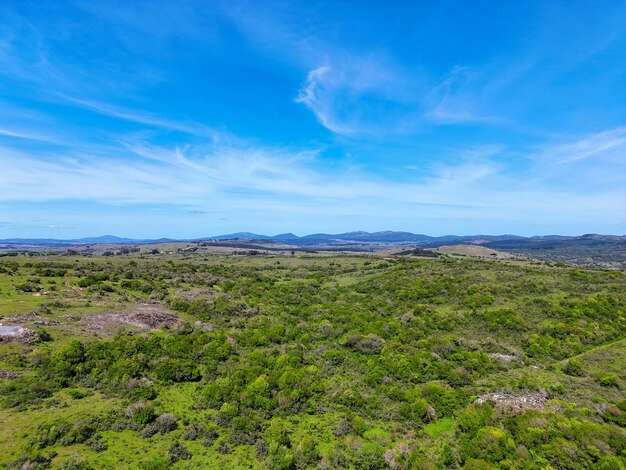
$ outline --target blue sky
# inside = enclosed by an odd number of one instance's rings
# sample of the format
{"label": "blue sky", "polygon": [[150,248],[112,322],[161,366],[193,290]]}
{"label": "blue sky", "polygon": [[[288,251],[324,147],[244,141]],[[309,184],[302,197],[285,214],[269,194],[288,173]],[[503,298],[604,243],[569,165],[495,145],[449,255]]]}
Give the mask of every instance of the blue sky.
{"label": "blue sky", "polygon": [[198,237],[243,230],[263,233],[403,230],[434,235],[490,233],[545,234],[626,233],[626,3],[622,1],[479,2],[215,1],[8,1],[0,4],[0,237],[80,237],[107,233],[135,237]]}

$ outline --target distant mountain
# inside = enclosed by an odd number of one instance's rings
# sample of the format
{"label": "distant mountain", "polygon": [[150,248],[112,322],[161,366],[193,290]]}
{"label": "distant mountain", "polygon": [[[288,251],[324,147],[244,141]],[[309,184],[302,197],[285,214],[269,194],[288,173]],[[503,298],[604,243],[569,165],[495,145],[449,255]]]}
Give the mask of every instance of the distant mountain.
{"label": "distant mountain", "polygon": [[564,247],[583,246],[583,247],[600,246],[611,244],[622,244],[626,243],[626,236],[613,236],[596,235],[592,236],[568,237],[551,237],[543,239],[533,237],[532,239],[528,238],[524,239],[505,239],[497,240],[486,243],[483,245],[493,249],[508,250],[522,249],[547,250],[551,250]]}
{"label": "distant mountain", "polygon": [[175,240],[169,238],[149,239],[141,239],[123,238],[111,235],[106,235],[98,237],[89,237],[66,241],[75,244],[144,244],[163,243],[170,242]]}
{"label": "distant mountain", "polygon": [[337,235],[328,234],[324,233],[314,233],[316,234],[311,234],[301,237],[302,240],[330,240],[338,237],[337,236]]}
{"label": "distant mountain", "polygon": [[74,242],[81,244],[111,243],[131,243],[139,241],[128,238],[121,238],[116,236],[110,235],[104,235],[97,237],[89,237],[72,240],[69,241]]}
{"label": "distant mountain", "polygon": [[70,245],[73,243],[69,240],[47,239],[37,239],[15,238],[9,238],[7,239],[0,239],[0,244],[7,245],[22,245],[45,246],[63,246]]}
{"label": "distant mountain", "polygon": [[[532,236],[528,238],[531,240],[562,240],[572,238],[574,237],[572,237],[557,235],[544,235],[540,236]],[[583,237],[585,236],[584,234]]]}
{"label": "distant mountain", "polygon": [[20,238],[0,239],[0,245],[28,246],[51,247],[60,247],[78,245],[105,244],[143,244],[162,243],[175,241],[169,238],[151,239],[139,239],[123,238],[110,235],[95,237],[88,237],[77,239],[26,239]]}
{"label": "distant mountain", "polygon": [[249,232],[238,232],[236,233],[229,234],[207,237],[206,239],[218,240],[239,239],[248,239],[263,240],[273,238],[266,235],[262,235]]}
{"label": "distant mountain", "polygon": [[355,240],[371,241],[376,242],[425,242],[434,239],[434,237],[421,234],[415,234],[408,232],[383,231],[372,233],[362,232],[353,232],[355,235]]}
{"label": "distant mountain", "polygon": [[271,238],[275,240],[282,240],[280,241],[287,240],[296,240],[300,238],[296,235],[292,233],[282,233],[284,234],[279,234],[272,237]]}
{"label": "distant mountain", "polygon": [[139,244],[209,240],[221,241],[236,240],[251,240],[262,241],[266,244],[280,242],[287,244],[312,247],[329,245],[336,247],[350,245],[358,245],[378,243],[405,243],[427,247],[437,247],[452,244],[465,244],[480,245],[502,249],[518,247],[551,247],[557,244],[581,244],[613,242],[626,242],[626,236],[612,235],[588,234],[580,236],[568,236],[552,235],[525,237],[512,234],[496,235],[467,235],[463,236],[451,235],[436,237],[408,232],[392,231],[367,232],[363,231],[354,231],[336,234],[322,233],[311,234],[300,237],[292,233],[284,233],[271,236],[247,232],[241,232],[194,239],[184,239],[176,240],[167,238],[153,239],[138,239],[124,238],[111,235],[64,240],[54,239],[31,239],[13,238],[0,240],[0,245],[4,245],[5,249],[12,246],[25,246],[58,247],[76,245],[99,244]]}

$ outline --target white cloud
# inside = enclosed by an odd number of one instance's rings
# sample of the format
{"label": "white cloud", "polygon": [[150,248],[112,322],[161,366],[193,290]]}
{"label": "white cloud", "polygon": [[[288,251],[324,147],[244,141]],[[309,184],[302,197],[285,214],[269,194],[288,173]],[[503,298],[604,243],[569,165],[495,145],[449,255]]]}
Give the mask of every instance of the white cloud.
{"label": "white cloud", "polygon": [[555,188],[566,188],[579,193],[585,193],[615,189],[616,203],[621,204],[624,209],[622,213],[626,211],[626,128],[620,127],[591,134],[571,138],[565,143],[561,137],[560,142],[549,143],[529,151],[527,158],[530,165],[529,175],[529,184],[548,186]]}
{"label": "white cloud", "polygon": [[295,101],[304,104],[315,112],[321,124],[334,132],[339,131],[333,123],[329,122],[327,114],[326,104],[320,95],[323,84],[324,75],[329,74],[331,70],[329,66],[324,65],[309,71],[306,82],[300,91]]}
{"label": "white cloud", "polygon": [[419,107],[416,90],[416,81],[392,65],[384,55],[363,56],[347,54],[335,53],[332,59],[310,70],[304,83],[295,101],[308,107],[322,125],[334,133],[343,135],[368,134],[380,135],[401,133],[406,130],[405,124],[410,116],[414,115]]}
{"label": "white cloud", "polygon": [[172,119],[165,118],[161,116],[148,113],[131,110],[98,102],[70,97],[62,94],[61,98],[72,104],[95,112],[104,115],[150,127],[154,127],[169,131],[175,131],[196,136],[209,138],[218,141],[225,136],[225,132],[219,132],[205,125],[188,120],[186,122]]}
{"label": "white cloud", "polygon": [[0,202],[87,201],[118,205],[159,204],[187,207],[196,210],[219,210],[233,218],[254,209],[260,217],[292,217],[294,221],[308,217],[355,217],[379,221],[401,219],[417,221],[430,218],[467,219],[507,222],[535,220],[541,222],[584,220],[588,223],[624,219],[623,188],[615,184],[589,192],[576,192],[571,184],[568,190],[530,178],[541,169],[535,167],[513,178],[493,159],[499,156],[499,148],[489,147],[460,151],[457,163],[445,166],[432,164],[401,183],[353,168],[328,170],[321,166],[315,150],[299,152],[284,148],[265,148],[248,145],[211,145],[207,147],[167,148],[136,141],[126,144],[126,151],[109,157],[70,154],[64,157],[38,157],[7,148],[0,148]]}
{"label": "white cloud", "polygon": [[470,123],[494,123],[503,122],[502,118],[486,114],[477,103],[486,101],[480,95],[480,90],[485,84],[480,82],[477,72],[467,67],[454,67],[448,75],[425,96],[425,101],[429,107],[425,114],[425,118],[439,124]]}
{"label": "white cloud", "polygon": [[55,142],[57,139],[38,133],[26,132],[10,129],[0,129],[0,136],[3,136],[15,138],[29,140],[45,142]]}
{"label": "white cloud", "polygon": [[592,159],[610,160],[616,163],[620,162],[626,164],[626,127],[618,128],[586,136],[571,143],[550,146],[543,150],[544,156],[552,160],[557,164],[569,164],[585,160]]}

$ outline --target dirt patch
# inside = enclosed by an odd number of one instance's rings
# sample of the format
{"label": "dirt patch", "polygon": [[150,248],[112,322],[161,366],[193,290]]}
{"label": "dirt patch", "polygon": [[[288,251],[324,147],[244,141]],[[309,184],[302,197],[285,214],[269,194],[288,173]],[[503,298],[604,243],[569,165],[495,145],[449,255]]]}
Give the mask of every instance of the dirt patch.
{"label": "dirt patch", "polygon": [[143,330],[155,330],[173,326],[179,323],[179,318],[175,315],[165,310],[161,304],[153,303],[143,303],[133,306],[131,310],[125,311],[106,311],[93,314],[82,320],[86,325],[89,331],[100,333],[111,333],[116,331],[120,326],[127,325],[134,326]]}
{"label": "dirt patch", "polygon": [[22,373],[17,371],[13,371],[5,370],[0,369],[0,380],[5,379],[13,379],[18,377],[22,375]]}
{"label": "dirt patch", "polygon": [[25,324],[29,324],[32,326],[52,326],[60,324],[58,321],[46,319],[46,318],[41,316],[34,312],[20,315],[15,315],[11,317],[5,318],[4,321],[11,323]]}
{"label": "dirt patch", "polygon": [[480,404],[483,403],[489,403],[493,404],[496,410],[507,413],[516,414],[520,414],[530,409],[541,411],[545,410],[547,403],[547,398],[546,394],[542,393],[529,394],[516,396],[502,393],[492,393],[483,395],[476,399],[474,403]]}

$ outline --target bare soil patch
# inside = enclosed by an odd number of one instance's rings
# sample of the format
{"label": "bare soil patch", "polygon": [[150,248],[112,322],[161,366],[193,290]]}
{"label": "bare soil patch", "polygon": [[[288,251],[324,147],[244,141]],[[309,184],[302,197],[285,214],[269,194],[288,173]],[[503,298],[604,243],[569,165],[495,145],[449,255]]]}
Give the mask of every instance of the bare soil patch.
{"label": "bare soil patch", "polygon": [[16,324],[21,325],[28,324],[32,326],[52,326],[60,324],[58,321],[48,319],[34,312],[19,315],[8,317],[2,320],[11,324]]}
{"label": "bare soil patch", "polygon": [[5,370],[0,369],[0,380],[7,379],[13,379],[19,377],[22,373],[17,371],[13,371]]}
{"label": "bare soil patch", "polygon": [[133,306],[131,310],[123,311],[118,311],[114,310],[95,313],[83,319],[88,330],[97,333],[112,333],[119,329],[120,326],[128,325],[136,327],[143,330],[155,330],[170,327],[178,324],[179,318],[174,314],[166,310],[161,304],[155,303],[142,303]]}

